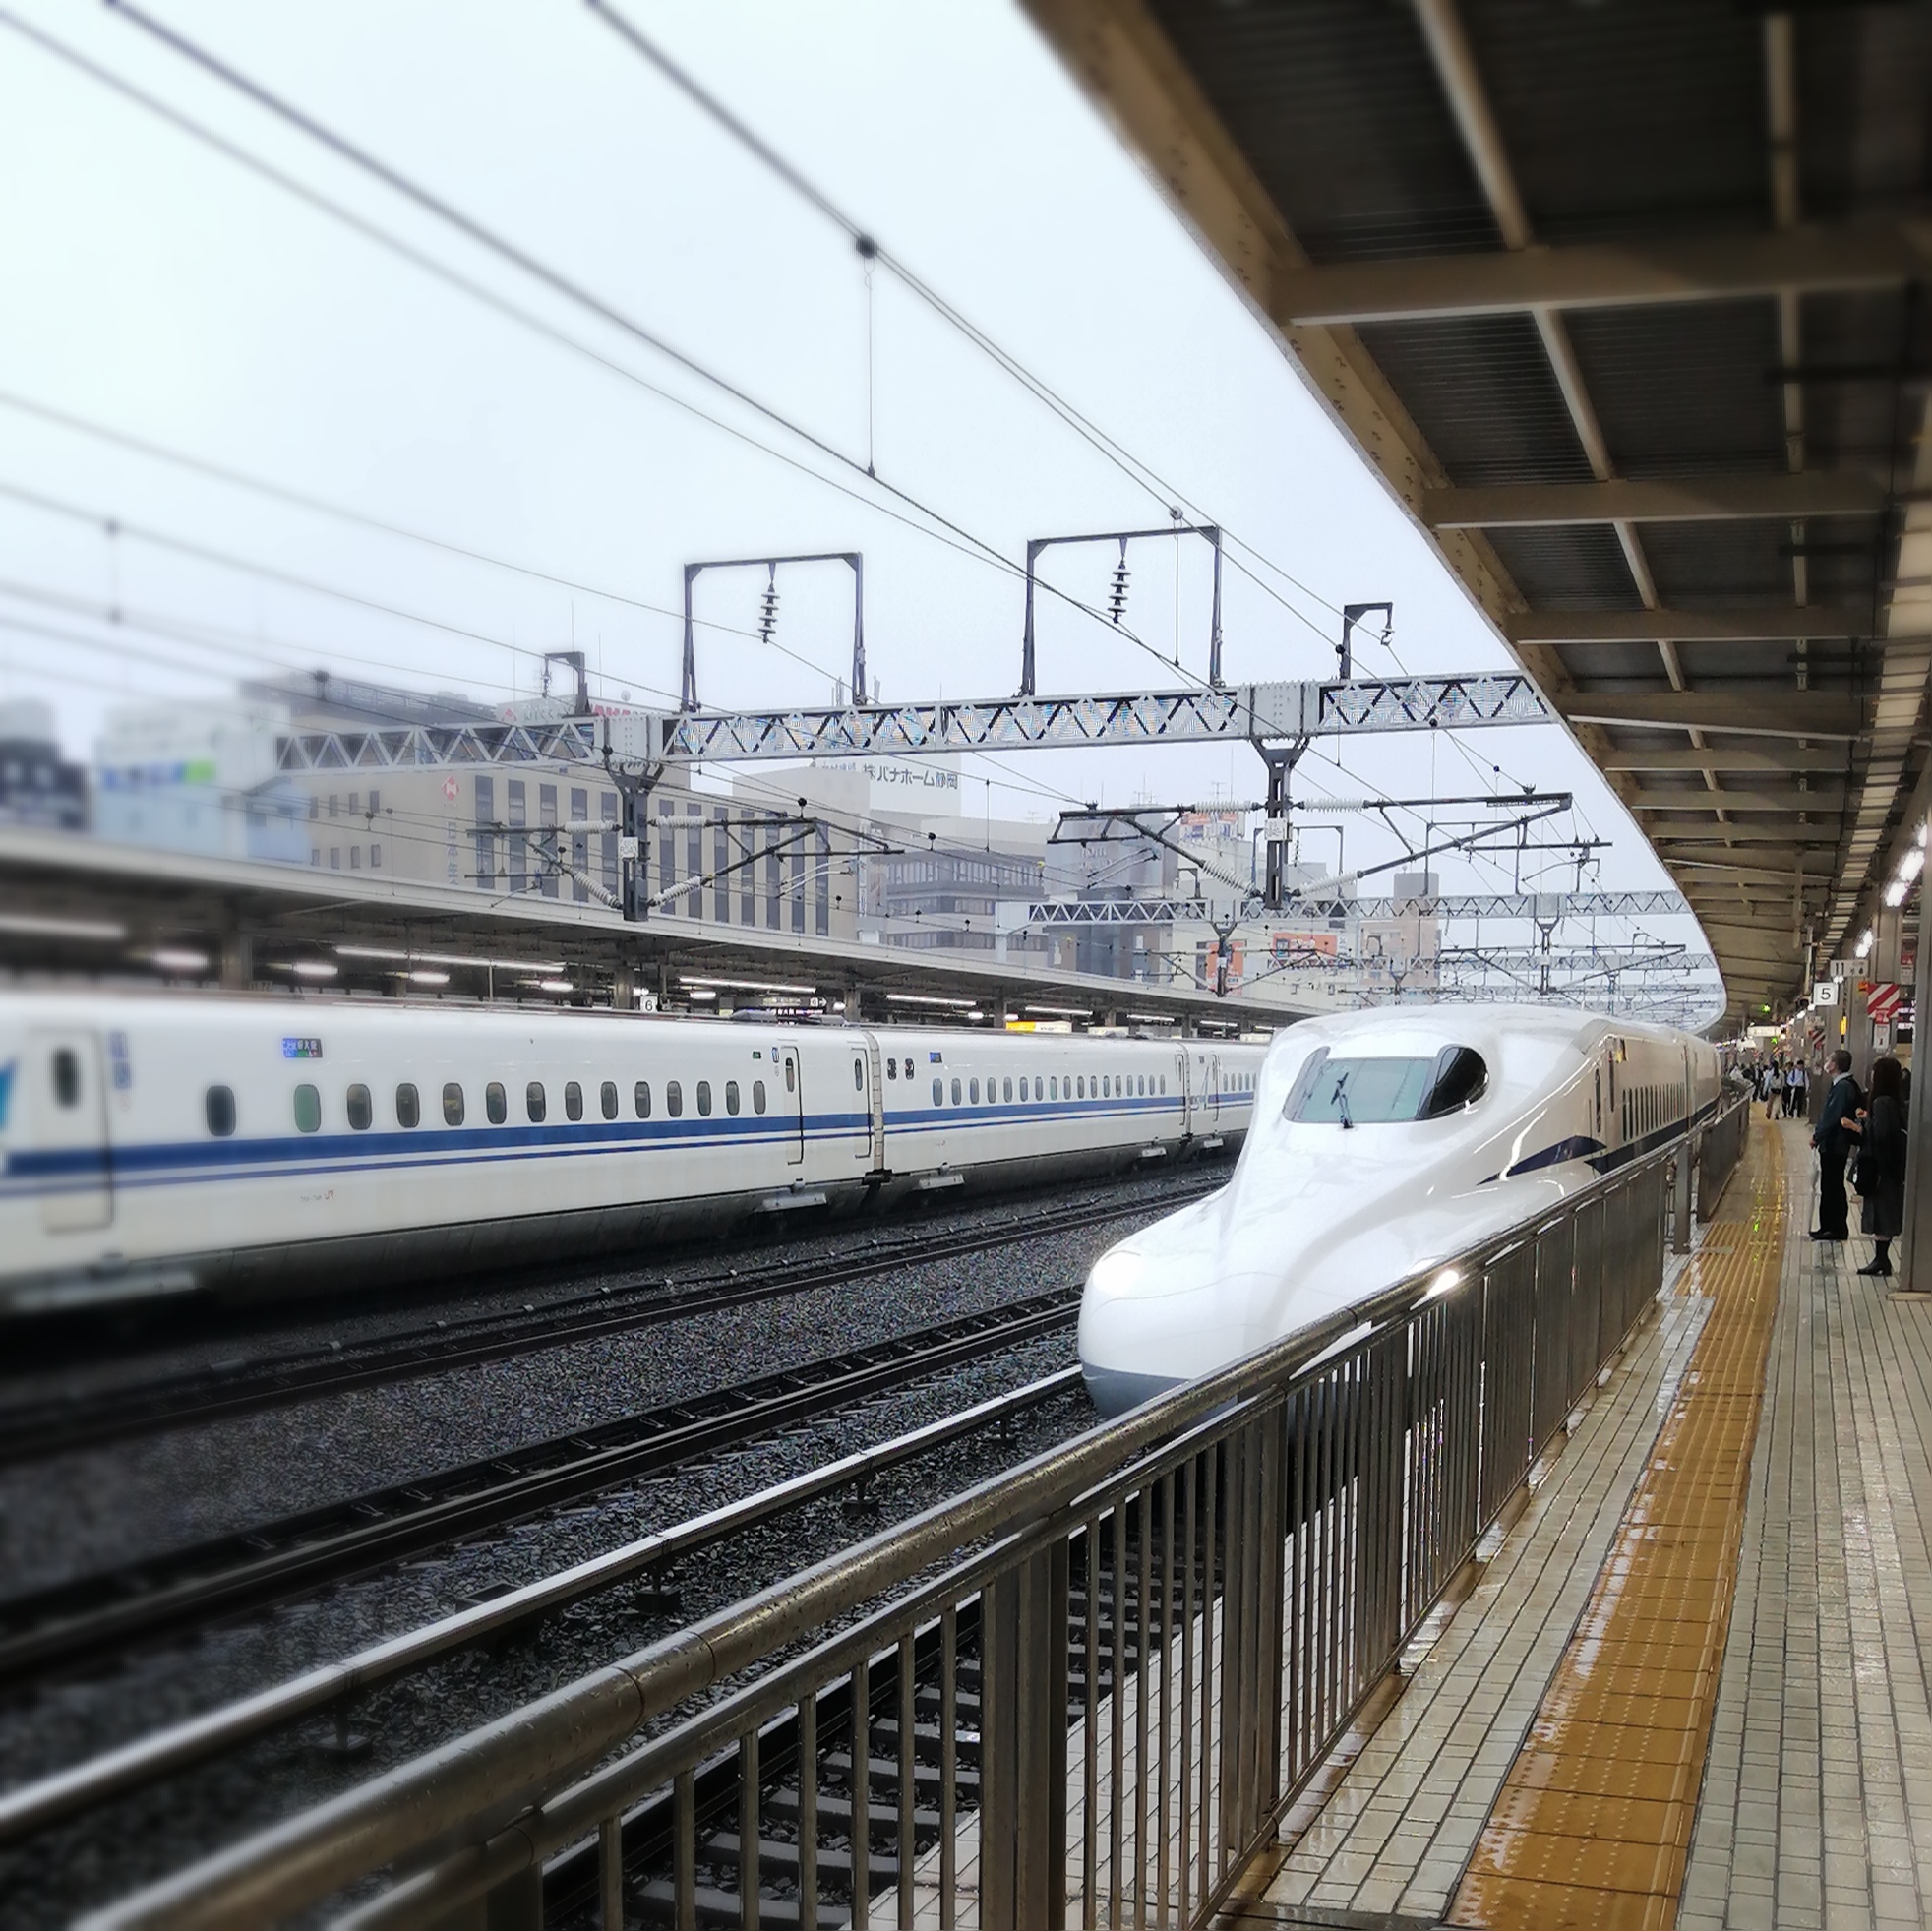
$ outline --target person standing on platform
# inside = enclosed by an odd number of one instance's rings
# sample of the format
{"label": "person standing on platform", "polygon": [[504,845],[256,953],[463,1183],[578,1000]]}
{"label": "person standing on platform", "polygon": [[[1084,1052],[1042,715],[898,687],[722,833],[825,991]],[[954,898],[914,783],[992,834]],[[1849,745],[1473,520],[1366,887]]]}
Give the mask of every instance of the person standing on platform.
{"label": "person standing on platform", "polygon": [[1810,1235],[1814,1241],[1842,1241],[1848,1237],[1848,1205],[1844,1185],[1844,1166],[1852,1135],[1845,1130],[1844,1121],[1854,1116],[1861,1096],[1851,1072],[1851,1054],[1842,1047],[1834,1053],[1830,1062],[1835,1075],[1811,1140],[1820,1161],[1819,1225]]}
{"label": "person standing on platform", "polygon": [[1902,1233],[1906,1150],[1902,1067],[1897,1058],[1887,1054],[1872,1063],[1868,1103],[1842,1123],[1857,1147],[1853,1180],[1861,1197],[1861,1231],[1875,1239],[1874,1260],[1857,1271],[1864,1276],[1883,1278],[1891,1276],[1890,1243]]}
{"label": "person standing on platform", "polygon": [[1781,1074],[1776,1060],[1766,1059],[1760,1065],[1758,1092],[1765,1105],[1765,1116],[1768,1120],[1773,1116],[1774,1106],[1781,1091]]}
{"label": "person standing on platform", "polygon": [[1783,1114],[1786,1118],[1803,1116],[1805,1110],[1805,1070],[1801,1060],[1794,1057],[1785,1075]]}

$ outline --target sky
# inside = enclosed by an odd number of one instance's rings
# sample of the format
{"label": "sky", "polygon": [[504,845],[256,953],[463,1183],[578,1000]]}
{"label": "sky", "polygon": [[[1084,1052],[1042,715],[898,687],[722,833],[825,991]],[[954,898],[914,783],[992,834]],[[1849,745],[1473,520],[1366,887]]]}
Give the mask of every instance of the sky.
{"label": "sky", "polygon": [[[1018,686],[1023,596],[1016,566],[1030,538],[1169,523],[1172,504],[1226,527],[1225,672],[1237,680],[1331,676],[1343,601],[1393,601],[1393,647],[1358,651],[1361,670],[1473,671],[1511,662],[1487,621],[1018,11],[1004,2],[620,1],[633,22],[927,284],[1162,480],[1151,488],[1091,446],[693,104],[580,0],[348,1],[299,11],[219,0],[153,0],[159,21],[585,292],[602,314],[450,225],[168,48],[119,8],[9,0],[0,21],[0,695],[48,698],[69,751],[85,757],[110,709],[157,694],[226,701],[236,676],[314,667],[504,701],[535,691],[544,649],[583,648],[600,699],[665,705],[679,686],[683,567],[690,561],[807,551],[864,552],[870,669],[886,698],[1006,695]],[[1207,552],[1167,538],[1133,549],[1124,630],[1104,620],[1114,550],[1055,551],[1039,615],[1042,691],[1171,689],[1206,674]],[[1557,726],[1321,742],[1298,773],[1298,797],[1449,794],[1506,782],[1571,790],[1601,851],[1593,883],[1644,889],[1668,882],[1628,817],[1564,730]],[[698,692],[708,705],[829,701],[850,658],[850,577],[822,567],[783,572],[774,642],[756,637],[761,573],[708,574],[699,585]],[[1049,817],[1066,801],[1259,800],[1263,771],[1246,747],[1019,754],[965,763],[966,813]],[[344,516],[134,451],[81,424],[239,473]],[[1342,815],[1351,870],[1400,849],[1368,819]],[[1445,883],[1507,890],[1509,868],[1447,864]],[[1533,856],[1550,889],[1576,877],[1555,853]],[[1646,930],[1697,944],[1680,919]],[[209,141],[283,174],[277,185]]]}

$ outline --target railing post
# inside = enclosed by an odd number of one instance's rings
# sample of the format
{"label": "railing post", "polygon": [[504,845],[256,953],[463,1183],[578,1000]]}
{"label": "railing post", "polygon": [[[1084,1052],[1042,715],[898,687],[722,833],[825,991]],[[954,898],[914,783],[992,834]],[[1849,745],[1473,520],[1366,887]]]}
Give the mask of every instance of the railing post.
{"label": "railing post", "polygon": [[1065,1838],[1067,1795],[1067,1546],[1061,1539],[989,1583],[982,1601],[981,1913],[982,1931],[1059,1931],[1065,1917]]}
{"label": "railing post", "polygon": [[1689,1254],[1692,1244],[1693,1181],[1692,1169],[1699,1140],[1693,1139],[1680,1146],[1673,1161],[1674,1202],[1671,1251],[1680,1255]]}

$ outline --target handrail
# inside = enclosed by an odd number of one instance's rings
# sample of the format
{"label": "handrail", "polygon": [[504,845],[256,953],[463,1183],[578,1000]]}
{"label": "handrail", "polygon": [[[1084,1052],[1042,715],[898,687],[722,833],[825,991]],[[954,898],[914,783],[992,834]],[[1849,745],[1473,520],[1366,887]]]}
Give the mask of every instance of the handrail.
{"label": "handrail", "polygon": [[[460,1896],[497,1881],[505,1855],[520,1870],[538,1853],[528,1830],[485,1858],[485,1845],[521,1816],[536,1832],[601,1760],[680,1706],[974,1548],[969,1564],[1003,1602],[1041,1542],[1057,1540],[1061,1593],[1072,1522],[1085,1520],[1082,1561],[1104,1558],[1103,1516],[1113,1527],[1117,1601],[1121,1540],[1161,1480],[1169,1483],[1165,1530],[1172,1561],[1177,1471],[1199,1467],[1210,1560],[1198,1612],[1205,1617],[1221,1559],[1230,1596],[1280,1618],[1280,1568],[1236,1545],[1236,1470],[1243,1521],[1257,1526],[1286,1511],[1284,1481],[1312,1479],[1279,1439],[1288,1415],[1302,1432],[1380,1428],[1376,1481],[1398,1483],[1398,1512],[1440,1503],[1415,1495],[1403,1449],[1386,1454],[1387,1429],[1414,1429],[1413,1406],[1386,1394],[1386,1375],[1419,1374],[1388,1351],[1404,1330],[1437,1349],[1429,1455],[1462,1457],[1451,1470],[1479,1534],[1501,1508],[1511,1462],[1476,1495],[1486,1412],[1464,1356],[1440,1343],[1443,1318],[1474,1319],[1479,1352],[1493,1285],[1498,1323],[1526,1290],[1540,1297],[1544,1248],[1585,1286],[1584,1250],[1593,1255],[1592,1303],[1572,1318],[1565,1285],[1552,1392],[1564,1398],[1615,1351],[1661,1280],[1662,1170],[1689,1146],[1689,1133],[1534,1216],[1249,1356],[938,1503],[435,1751],[220,1850],[88,1918],[93,1928],[260,1926],[318,1903],[368,1874],[453,1853],[471,1869]],[[1423,1535],[1389,1557],[1404,1566],[1397,1620],[1410,1626],[1467,1553]],[[1243,1840],[1281,1779],[1266,1740],[1243,1732],[1236,1785]],[[1497,1328],[1496,1387],[1511,1385],[1526,1415],[1540,1363],[1517,1358],[1506,1324]],[[1229,1459],[1225,1552],[1213,1559],[1215,1456]],[[1347,1385],[1360,1412],[1308,1406],[1309,1390]],[[1481,1303],[1440,1290],[1448,1269],[1482,1288]],[[1377,1515],[1358,1538],[1419,1533],[1407,1514],[1392,1526]],[[909,1632],[907,1600],[888,1600],[874,1619]],[[1267,1661],[1246,1651],[1224,1663],[1224,1683]],[[432,1873],[440,1905],[453,1901],[452,1866]],[[963,1576],[951,1570],[929,1588],[957,1599]],[[1159,1478],[1133,1473],[1158,1450]]]}

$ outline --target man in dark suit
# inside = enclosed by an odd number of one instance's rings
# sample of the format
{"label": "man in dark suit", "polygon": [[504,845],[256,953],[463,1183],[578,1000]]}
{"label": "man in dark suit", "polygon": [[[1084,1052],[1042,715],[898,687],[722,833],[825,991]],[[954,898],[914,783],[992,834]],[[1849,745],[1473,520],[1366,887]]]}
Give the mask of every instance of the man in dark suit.
{"label": "man in dark suit", "polygon": [[1851,1055],[1841,1047],[1831,1056],[1835,1077],[1825,1099],[1821,1116],[1811,1139],[1820,1159],[1819,1226],[1810,1235],[1817,1241],[1842,1241],[1848,1237],[1848,1206],[1844,1184],[1844,1169],[1852,1138],[1841,1123],[1855,1114],[1861,1095],[1851,1072]]}

